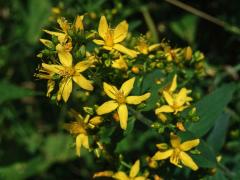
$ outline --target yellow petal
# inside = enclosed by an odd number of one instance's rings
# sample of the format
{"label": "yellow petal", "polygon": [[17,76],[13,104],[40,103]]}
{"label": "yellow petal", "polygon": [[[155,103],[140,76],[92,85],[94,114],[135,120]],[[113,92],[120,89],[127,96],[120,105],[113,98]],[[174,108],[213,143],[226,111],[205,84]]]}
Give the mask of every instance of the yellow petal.
{"label": "yellow petal", "polygon": [[113,111],[118,107],[118,103],[116,101],[112,100],[108,101],[104,103],[100,106],[98,107],[96,111],[98,115],[100,115],[112,112]]}
{"label": "yellow petal", "polygon": [[81,16],[77,16],[74,26],[76,31],[81,30],[81,31],[84,30],[83,21],[84,16],[82,14]]}
{"label": "yellow petal", "polygon": [[114,30],[114,34],[113,32],[114,36],[113,38],[114,43],[118,43],[122,41],[127,37],[128,29],[128,23],[126,21],[122,21],[122,22],[118,24],[116,28]]}
{"label": "yellow petal", "polygon": [[121,104],[118,108],[118,112],[120,123],[121,128],[125,130],[126,130],[127,126],[128,114],[128,110],[126,104]]}
{"label": "yellow petal", "polygon": [[112,177],[117,180],[130,180],[129,177],[125,174],[126,173],[121,171],[116,173],[112,176]]}
{"label": "yellow petal", "polygon": [[197,165],[190,156],[186,153],[182,151],[180,153],[180,159],[182,163],[183,164],[188,167],[195,171],[198,170],[198,166]]}
{"label": "yellow petal", "polygon": [[173,105],[174,101],[173,97],[166,91],[163,91],[163,95],[168,104],[171,106]]}
{"label": "yellow petal", "polygon": [[159,151],[156,153],[155,154],[152,158],[154,160],[161,160],[169,158],[173,153],[173,149],[168,149],[170,150],[162,151],[164,152]]}
{"label": "yellow petal", "polygon": [[132,178],[136,177],[140,169],[140,162],[138,159],[131,168],[130,171],[130,175],[129,173],[130,178]]}
{"label": "yellow petal", "polygon": [[172,112],[174,112],[174,110],[171,106],[165,105],[164,105],[160,107],[155,110],[155,114],[158,114],[163,112],[167,113]]}
{"label": "yellow petal", "polygon": [[50,40],[44,39],[40,39],[40,42],[44,44],[45,46],[49,48],[53,48],[54,46],[54,45]]}
{"label": "yellow petal", "polygon": [[171,133],[170,136],[170,140],[172,147],[177,148],[180,146],[181,140],[178,136],[173,133]]}
{"label": "yellow petal", "polygon": [[79,157],[81,153],[80,154],[81,148],[81,146],[86,147],[84,148],[89,149],[89,145],[88,136],[84,134],[79,134],[76,138],[76,153]]}
{"label": "yellow petal", "polygon": [[66,51],[65,51],[64,47],[60,44],[59,43],[56,47],[56,51],[57,49],[59,59],[62,65],[69,67],[73,66],[72,65],[72,56],[70,52]]}
{"label": "yellow petal", "polygon": [[55,65],[43,63],[42,64],[43,69],[51,73],[51,72],[54,73],[59,74],[60,72],[60,71],[64,70],[64,67],[60,65]]}
{"label": "yellow petal", "polygon": [[116,98],[115,94],[119,91],[118,90],[115,86],[111,85],[109,85],[109,84],[104,82],[103,85],[104,91],[110,98],[115,99],[116,99]]}
{"label": "yellow petal", "polygon": [[66,78],[61,80],[58,94],[60,94],[63,98],[63,99],[66,103],[72,91],[72,79],[70,78]]}
{"label": "yellow petal", "polygon": [[54,90],[55,85],[55,81],[51,80],[48,80],[47,87],[47,97],[50,97],[51,92]]}
{"label": "yellow petal", "polygon": [[149,51],[153,51],[159,48],[160,46],[160,44],[154,44],[149,46]]}
{"label": "yellow petal", "polygon": [[143,101],[147,100],[151,95],[151,93],[145,93],[144,95],[138,96],[129,96],[126,98],[126,102],[129,104],[134,104],[135,105],[139,104]]}
{"label": "yellow petal", "polygon": [[46,30],[43,31],[51,35],[59,37],[58,38],[59,42],[63,42],[66,38],[68,36],[64,33],[57,32]]}
{"label": "yellow petal", "polygon": [[100,40],[94,39],[93,42],[98,45],[104,45],[104,41],[102,40]]}
{"label": "yellow petal", "polygon": [[118,69],[127,70],[128,68],[127,62],[124,60],[122,56],[120,58],[114,61],[113,60],[112,67]]}
{"label": "yellow petal", "polygon": [[110,51],[114,48],[111,46],[103,46],[103,48],[109,51]]}
{"label": "yellow petal", "polygon": [[104,39],[105,39],[105,36],[108,30],[108,24],[105,16],[101,16],[98,29],[99,35],[101,37]]}
{"label": "yellow petal", "polygon": [[57,22],[62,30],[66,33],[67,33],[67,32],[70,27],[70,26],[66,19],[62,17],[61,17],[57,19]]}
{"label": "yellow petal", "polygon": [[134,180],[147,180],[147,178],[143,176],[137,176],[139,177],[135,177]]}
{"label": "yellow petal", "polygon": [[178,94],[177,95],[175,101],[177,106],[181,106],[185,104],[187,101],[187,89],[186,88],[182,88]]}
{"label": "yellow petal", "polygon": [[125,97],[128,96],[128,95],[131,91],[133,88],[134,83],[135,81],[135,77],[132,78],[128,80],[123,83],[120,89],[121,92],[123,92]]}
{"label": "yellow petal", "polygon": [[75,82],[82,88],[86,90],[92,91],[93,89],[93,85],[92,87],[91,81],[88,80],[83,76],[79,73],[78,75],[74,75],[73,78],[74,82]]}
{"label": "yellow petal", "polygon": [[96,126],[102,123],[102,117],[100,116],[96,116],[92,118],[89,120],[89,123],[95,126]]}
{"label": "yellow petal", "polygon": [[127,48],[120,44],[114,44],[113,48],[123,53],[128,55],[133,58],[135,58],[137,56],[137,52],[133,50]]}
{"label": "yellow petal", "polygon": [[79,62],[74,66],[75,71],[80,73],[81,72],[82,72],[89,68],[92,64],[92,62],[87,60]]}
{"label": "yellow petal", "polygon": [[191,140],[183,142],[180,146],[180,149],[183,151],[187,151],[193,148],[194,147],[198,146],[200,142],[200,139],[193,139],[195,140]]}
{"label": "yellow petal", "polygon": [[174,77],[169,88],[169,91],[172,92],[176,90],[177,86],[177,75],[174,75]]}
{"label": "yellow petal", "polygon": [[94,173],[93,178],[102,177],[112,177],[113,173],[112,171],[104,171],[100,172]]}

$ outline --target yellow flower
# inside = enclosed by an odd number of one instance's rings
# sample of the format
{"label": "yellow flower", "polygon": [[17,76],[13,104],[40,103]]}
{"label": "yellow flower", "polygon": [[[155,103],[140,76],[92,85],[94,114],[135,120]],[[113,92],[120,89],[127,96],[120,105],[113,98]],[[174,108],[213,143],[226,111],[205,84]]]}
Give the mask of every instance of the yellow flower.
{"label": "yellow flower", "polygon": [[184,165],[190,168],[195,171],[198,170],[198,166],[186,152],[195,147],[200,143],[200,140],[198,139],[191,140],[181,143],[181,139],[177,136],[175,134],[171,133],[170,138],[170,140],[172,148],[169,149],[165,151],[163,151],[160,149],[161,151],[156,152],[154,156],[152,158],[155,160],[163,160],[169,158],[171,163],[181,168],[180,162]]}
{"label": "yellow flower", "polygon": [[83,15],[79,16],[79,14],[76,18],[74,25],[75,31],[83,31],[84,29],[83,22],[84,16]]}
{"label": "yellow flower", "polygon": [[62,97],[66,103],[72,91],[72,80],[76,83],[82,88],[86,90],[92,91],[93,87],[90,81],[85,78],[81,73],[89,68],[92,64],[92,63],[87,60],[79,62],[74,66],[72,64],[72,58],[70,58],[70,61],[65,59],[60,59],[61,65],[50,64],[42,63],[42,72],[48,72],[51,74],[56,74],[60,76],[62,78],[60,82],[59,89],[57,96],[57,100],[60,101]]}
{"label": "yellow flower", "polygon": [[136,48],[139,52],[146,55],[147,54],[150,52],[155,50],[159,48],[160,46],[159,42],[158,44],[149,45],[147,42],[147,41],[144,37],[140,37],[138,42]]}
{"label": "yellow flower", "polygon": [[112,62],[112,67],[118,69],[123,70],[127,70],[128,68],[128,67],[127,63],[122,56],[120,56],[120,58]]}
{"label": "yellow flower", "polygon": [[128,176],[125,172],[121,171],[120,171],[116,173],[112,176],[114,179],[121,180],[146,180],[147,178],[143,176],[137,176],[138,172],[139,174],[140,166],[140,162],[138,159],[131,168],[130,171],[129,175]]}
{"label": "yellow flower", "polygon": [[137,56],[137,52],[133,50],[131,50],[120,44],[127,36],[128,32],[128,23],[125,21],[120,22],[116,27],[115,29],[111,29],[108,25],[107,21],[105,16],[101,16],[101,18],[99,24],[98,31],[99,35],[102,39],[103,40],[94,39],[93,42],[99,45],[102,45],[104,49],[109,50],[109,51],[113,49],[114,49],[130,56],[134,58],[135,57]]}
{"label": "yellow flower", "polygon": [[64,124],[64,128],[66,129],[72,134],[76,136],[76,142],[75,140],[76,146],[76,153],[79,157],[81,153],[81,147],[85,147],[84,148],[89,150],[90,149],[89,144],[89,138],[87,133],[87,129],[91,127],[93,125],[98,125],[100,121],[101,123],[101,118],[100,116],[96,116],[90,119],[90,116],[88,115],[84,118],[79,114],[75,114],[78,113],[74,111],[75,115],[76,121],[69,123]]}
{"label": "yellow flower", "polygon": [[166,50],[165,56],[167,60],[167,61],[171,61],[175,60],[178,56],[178,52],[179,53],[181,49],[180,48],[172,49],[170,48]]}
{"label": "yellow flower", "polygon": [[108,84],[104,82],[103,85],[104,91],[112,100],[106,102],[101,105],[97,110],[97,114],[100,115],[104,114],[109,113],[117,109],[118,115],[120,120],[120,124],[121,128],[125,130],[127,128],[128,112],[127,105],[125,104],[132,104],[136,105],[139,104],[149,98],[151,94],[149,93],[139,96],[128,96],[132,89],[134,84],[135,78],[133,77],[122,84],[122,85],[119,91],[115,86],[111,85]]}
{"label": "yellow flower", "polygon": [[187,95],[191,92],[191,91],[185,88],[181,88],[179,92],[178,93],[174,93],[177,87],[177,75],[175,75],[172,82],[169,87],[168,87],[163,91],[163,95],[168,104],[169,105],[164,105],[156,109],[155,112],[158,115],[162,113],[172,113],[176,114],[181,111],[182,111],[189,106],[189,101],[190,101],[193,99]]}
{"label": "yellow flower", "polygon": [[70,25],[65,18],[61,17],[62,18],[58,18],[57,22],[59,25],[61,29],[58,31],[53,31],[45,30],[43,31],[51,35],[57,36],[58,39],[60,43],[65,41],[65,39],[69,39],[70,38],[68,34],[68,30],[70,29]]}

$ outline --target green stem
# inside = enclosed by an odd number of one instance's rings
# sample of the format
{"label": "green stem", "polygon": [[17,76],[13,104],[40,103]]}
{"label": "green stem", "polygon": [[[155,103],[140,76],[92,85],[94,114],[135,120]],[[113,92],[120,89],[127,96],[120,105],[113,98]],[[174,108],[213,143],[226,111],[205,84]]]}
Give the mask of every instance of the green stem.
{"label": "green stem", "polygon": [[159,40],[157,30],[153,21],[153,19],[152,19],[148,9],[146,6],[142,6],[140,9],[140,10],[143,15],[147,25],[151,33],[153,41],[154,42],[156,43],[160,41]]}
{"label": "green stem", "polygon": [[142,113],[137,111],[130,107],[129,106],[129,110],[133,113],[136,118],[137,119],[143,123],[144,124],[150,127],[151,127],[151,126],[153,122],[149,119],[145,117]]}
{"label": "green stem", "polygon": [[240,28],[236,26],[230,24],[223,21],[208,14],[193,7],[178,0],[164,0],[167,2],[182,9],[191,13],[206,20],[215,24],[221,27],[222,27],[226,30],[232,33],[234,33],[238,35],[240,35]]}
{"label": "green stem", "polygon": [[235,178],[236,174],[232,172],[226,167],[222,164],[220,163],[218,163],[217,166],[219,169],[223,171],[226,176],[230,179],[235,179],[236,177]]}
{"label": "green stem", "polygon": [[121,164],[126,167],[130,169],[131,169],[131,166],[125,162],[124,161],[120,161]]}

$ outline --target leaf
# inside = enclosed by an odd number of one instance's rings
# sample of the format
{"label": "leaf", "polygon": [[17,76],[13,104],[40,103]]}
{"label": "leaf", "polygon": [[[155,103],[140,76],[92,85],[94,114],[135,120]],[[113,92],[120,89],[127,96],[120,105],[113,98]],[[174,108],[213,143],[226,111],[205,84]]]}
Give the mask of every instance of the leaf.
{"label": "leaf", "polygon": [[62,134],[56,134],[54,135],[50,135],[45,139],[45,143],[42,145],[42,149],[41,153],[38,154],[38,156],[24,162],[17,162],[7,166],[1,167],[0,168],[0,178],[3,177],[3,179],[8,180],[22,180],[41,173],[46,171],[53,163],[59,162],[63,162],[76,157],[75,154],[74,149],[67,146],[70,144],[72,144],[72,140],[71,136]]}
{"label": "leaf", "polygon": [[201,139],[199,146],[197,146],[197,148],[200,152],[200,154],[195,155],[191,155],[196,163],[197,163],[199,167],[206,168],[215,168],[217,164],[216,157],[216,156],[211,146],[208,145],[205,141]]}
{"label": "leaf", "polygon": [[49,164],[45,161],[43,157],[39,156],[25,162],[18,162],[4,167],[0,167],[0,178],[2,178],[6,180],[22,180],[39,173],[43,172],[48,168]]}
{"label": "leaf", "polygon": [[53,162],[61,162],[75,157],[75,153],[74,150],[76,149],[68,147],[71,144],[73,144],[72,137],[68,135],[60,134],[55,134],[57,135],[52,135],[50,136],[46,139],[42,149],[47,161],[52,163]]}
{"label": "leaf", "polygon": [[146,143],[149,142],[150,139],[158,137],[159,135],[155,130],[151,129],[150,130],[143,132],[140,133],[142,134],[138,134],[135,131],[130,134],[120,141],[117,145],[116,150],[115,148],[115,153],[130,153],[132,151],[136,150],[143,149]]}
{"label": "leaf", "polygon": [[26,31],[26,38],[28,42],[32,44],[37,42],[42,32],[41,31],[42,28],[47,24],[50,14],[51,6],[50,1],[46,0],[40,0],[42,1],[36,0],[30,0],[28,6],[28,12],[26,17],[25,18],[25,22],[27,30]]}
{"label": "leaf", "polygon": [[187,41],[188,43],[193,44],[195,39],[196,31],[198,20],[198,18],[196,16],[192,15],[187,15],[182,17],[178,20],[170,23],[170,27],[172,31],[182,39]]}
{"label": "leaf", "polygon": [[190,124],[190,122],[186,125],[187,129],[193,133],[198,137],[202,137],[203,136],[212,128],[215,123],[219,118],[223,112],[224,109],[230,101],[236,88],[236,85],[232,83],[233,84],[228,84],[224,85],[205,97],[197,103],[196,104],[196,108],[200,119],[199,121],[194,123],[192,121]]}
{"label": "leaf", "polygon": [[128,121],[127,128],[124,132],[124,136],[127,136],[128,135],[133,131],[136,119],[134,116],[132,116],[128,118]]}
{"label": "leaf", "polygon": [[172,79],[172,74],[168,76],[165,80],[165,81],[160,84],[157,84],[156,81],[157,80],[161,79],[164,75],[161,71],[162,70],[156,70],[150,73],[145,76],[144,77],[141,88],[141,93],[150,92],[151,94],[150,98],[146,101],[146,106],[141,110],[146,111],[148,111],[154,108],[155,108],[156,104],[159,99],[159,90],[166,86],[166,84],[170,82],[172,80],[168,77],[171,77]]}
{"label": "leaf", "polygon": [[6,101],[14,100],[16,99],[20,99],[27,96],[32,96],[37,94],[33,91],[32,90],[23,88],[12,84],[6,81],[0,81],[0,95],[1,93],[0,100],[0,104]]}
{"label": "leaf", "polygon": [[207,141],[213,148],[216,154],[217,153],[218,153],[224,144],[225,143],[226,135],[228,129],[229,121],[230,116],[227,114],[222,114],[219,119],[215,122],[215,125],[212,131],[208,137]]}

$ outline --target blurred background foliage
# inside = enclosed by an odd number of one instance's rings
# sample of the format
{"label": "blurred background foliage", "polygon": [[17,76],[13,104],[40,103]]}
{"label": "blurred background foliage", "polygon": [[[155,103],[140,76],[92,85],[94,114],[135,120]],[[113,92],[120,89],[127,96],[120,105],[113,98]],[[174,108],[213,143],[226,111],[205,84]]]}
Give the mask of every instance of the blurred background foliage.
{"label": "blurred background foliage", "polygon": [[[239,91],[240,49],[240,35],[238,25],[240,28],[240,2],[236,0],[228,1],[222,0],[214,1],[202,0],[182,1],[195,8],[220,19],[223,24],[216,24],[175,6],[164,0],[160,1],[154,0],[149,1],[137,0],[124,1],[116,0],[112,1],[106,0],[65,0],[61,1],[53,0],[0,0],[0,179],[89,179],[96,170],[105,170],[107,165],[85,152],[80,159],[75,156],[72,137],[63,131],[62,124],[66,118],[66,106],[52,103],[45,97],[45,84],[36,80],[33,75],[40,61],[36,56],[41,47],[38,39],[43,36],[42,29],[52,27],[58,16],[63,16],[72,21],[76,15],[87,13],[92,19],[93,26],[97,27],[100,15],[104,14],[115,23],[127,18],[130,25],[130,32],[138,34],[144,34],[148,31],[152,32],[153,41],[169,40],[173,47],[186,46],[190,45],[195,50],[201,50],[205,54],[208,66],[207,71],[207,80],[199,83],[197,88],[205,94],[230,81],[238,82],[238,87],[230,104],[225,110],[225,114],[219,117],[215,124],[210,133],[205,134],[207,142],[211,144],[216,154],[221,156],[224,165],[214,170],[207,172],[208,178],[217,180],[231,177],[232,172],[240,178],[240,95]],[[152,147],[144,147],[144,143],[156,136],[146,131],[144,136],[131,147],[118,145],[116,152],[124,152],[125,148],[132,151],[147,150]],[[223,89],[217,97],[222,97],[227,104],[230,99]],[[134,141],[131,136],[119,143],[126,144]],[[107,142],[108,136],[111,131],[106,130],[101,133]],[[228,88],[230,95],[233,87],[229,85],[222,88]],[[94,165],[98,160],[99,166]],[[204,111],[208,111],[209,106]]]}

